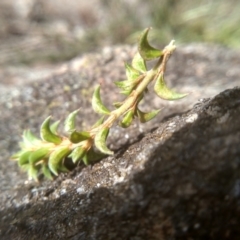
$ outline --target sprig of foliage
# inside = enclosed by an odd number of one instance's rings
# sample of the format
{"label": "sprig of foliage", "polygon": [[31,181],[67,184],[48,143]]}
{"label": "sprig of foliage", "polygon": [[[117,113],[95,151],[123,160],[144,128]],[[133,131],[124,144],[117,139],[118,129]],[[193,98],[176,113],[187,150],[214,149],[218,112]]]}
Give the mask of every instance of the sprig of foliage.
{"label": "sprig of foliage", "polygon": [[[17,161],[20,167],[28,172],[29,177],[37,180],[40,173],[51,179],[60,172],[68,171],[66,164],[70,159],[75,165],[81,161],[87,165],[93,161],[101,158],[105,155],[111,155],[114,153],[106,146],[106,141],[111,127],[117,120],[121,127],[126,128],[130,126],[134,118],[138,118],[143,123],[151,120],[158,114],[160,110],[154,110],[147,113],[140,110],[138,106],[140,102],[144,97],[149,83],[154,82],[154,92],[161,98],[167,100],[176,100],[184,97],[188,94],[177,93],[168,88],[164,80],[164,76],[167,62],[172,53],[175,49],[174,40],[162,50],[158,50],[150,45],[147,38],[150,28],[144,30],[139,40],[138,47],[138,53],[135,54],[131,65],[127,63],[125,65],[127,80],[115,82],[116,85],[127,98],[122,102],[117,102],[113,104],[116,109],[112,111],[105,107],[101,99],[100,90],[100,86],[96,87],[92,99],[92,104],[93,110],[101,115],[100,119],[88,130],[80,131],[75,125],[75,119],[79,110],[77,110],[69,114],[64,123],[64,129],[68,136],[61,136],[58,132],[59,121],[51,123],[51,117],[49,117],[42,123],[40,131],[41,139],[33,135],[29,129],[23,132],[23,142],[20,144],[21,150],[11,157]],[[158,58],[158,61],[152,69],[147,70],[146,61]]]}

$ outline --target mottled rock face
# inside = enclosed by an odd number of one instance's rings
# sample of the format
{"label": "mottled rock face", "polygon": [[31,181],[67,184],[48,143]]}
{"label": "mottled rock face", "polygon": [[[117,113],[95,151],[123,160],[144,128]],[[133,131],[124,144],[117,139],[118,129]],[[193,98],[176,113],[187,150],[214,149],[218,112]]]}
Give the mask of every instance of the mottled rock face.
{"label": "mottled rock face", "polygon": [[124,79],[123,60],[129,60],[135,51],[129,47],[120,47],[105,49],[102,53],[86,55],[78,58],[63,66],[53,76],[35,81],[30,81],[26,84],[1,90],[0,159],[0,239],[189,239],[238,239],[240,216],[239,202],[240,196],[240,150],[239,146],[240,138],[240,89],[234,87],[240,84],[239,54],[229,50],[211,46],[192,45],[180,48],[172,57],[165,80],[180,91],[191,93],[187,98],[177,102],[162,102],[151,92],[142,107],[147,110],[164,106],[162,113],[153,121],[144,125],[136,123],[127,130],[122,130],[116,126],[112,130],[109,142],[110,148],[114,149],[116,154],[88,167],[80,166],[70,173],[61,175],[52,182],[45,181],[37,184],[26,180],[26,174],[20,172],[15,162],[9,161],[9,156],[18,149],[17,143],[24,128],[30,128],[36,133],[42,120],[50,114],[56,119],[64,119],[68,112],[81,107],[78,123],[80,127],[85,128],[95,121],[97,117],[91,110],[90,101],[94,84],[102,83],[104,102],[110,107],[112,102],[120,99],[112,81]]}

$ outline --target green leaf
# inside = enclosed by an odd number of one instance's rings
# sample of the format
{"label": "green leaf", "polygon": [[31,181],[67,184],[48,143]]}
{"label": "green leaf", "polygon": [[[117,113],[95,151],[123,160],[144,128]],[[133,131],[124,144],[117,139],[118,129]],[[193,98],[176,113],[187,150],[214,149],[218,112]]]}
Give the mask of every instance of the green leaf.
{"label": "green leaf", "polygon": [[130,111],[128,111],[125,115],[122,120],[119,124],[121,127],[126,128],[130,126],[133,120],[134,114],[134,110]]}
{"label": "green leaf", "polygon": [[133,80],[135,81],[125,80],[123,81],[115,81],[114,84],[118,87],[123,90],[131,90],[135,87],[138,82],[139,81]]}
{"label": "green leaf", "polygon": [[30,164],[26,164],[19,166],[22,168],[20,169],[24,171],[28,171],[28,170],[30,166]]}
{"label": "green leaf", "polygon": [[110,155],[115,154],[112,151],[107,148],[106,144],[106,140],[109,132],[109,128],[104,128],[100,130],[96,135],[94,139],[95,144],[96,148],[100,150],[103,153]]}
{"label": "green leaf", "polygon": [[24,140],[31,143],[37,141],[37,142],[41,140],[39,139],[28,129],[29,130],[25,130],[23,134],[23,136]]}
{"label": "green leaf", "polygon": [[16,153],[10,157],[12,160],[17,160],[21,157],[20,156],[26,151],[22,150]]}
{"label": "green leaf", "polygon": [[103,123],[105,116],[103,116],[91,127],[94,128],[95,128],[99,126]]}
{"label": "green leaf", "polygon": [[110,114],[110,112],[103,104],[101,100],[100,93],[100,86],[99,86],[95,89],[92,99],[92,105],[93,109],[96,113],[103,114],[108,114],[106,115]]}
{"label": "green leaf", "polygon": [[48,179],[52,180],[53,178],[53,177],[50,170],[46,164],[43,164],[42,168],[42,172],[44,176]]}
{"label": "green leaf", "polygon": [[57,132],[60,122],[60,120],[59,120],[57,121],[56,121],[52,124],[50,126],[50,131],[55,134],[57,135],[58,133]]}
{"label": "green leaf", "polygon": [[89,165],[91,162],[100,160],[101,159],[106,156],[106,155],[100,152],[97,152],[93,149],[95,148],[90,148],[87,153],[83,156],[83,159],[82,159],[85,165]]}
{"label": "green leaf", "polygon": [[49,149],[47,148],[41,148],[33,152],[32,153],[29,157],[29,163],[34,164],[43,159],[49,154]]}
{"label": "green leaf", "polygon": [[59,166],[58,165],[58,170],[61,172],[66,172],[64,173],[69,172],[69,169],[68,168],[64,166],[64,162],[61,162]]}
{"label": "green leaf", "polygon": [[146,28],[148,29],[145,29],[140,37],[138,45],[138,49],[139,53],[144,60],[151,60],[159,57],[163,55],[162,51],[159,50],[151,46],[150,45],[147,38],[150,28]]}
{"label": "green leaf", "polygon": [[119,81],[114,82],[116,86],[120,88],[121,89],[123,90],[120,92],[126,95],[129,95],[136,86],[141,82],[144,77],[144,75],[143,75],[133,80],[129,80]]}
{"label": "green leaf", "polygon": [[136,80],[139,76],[140,75],[139,71],[135,69],[130,65],[127,63],[125,63],[125,67],[127,79],[128,81],[132,81]]}
{"label": "green leaf", "polygon": [[74,131],[70,134],[70,138],[69,136],[71,142],[74,143],[78,143],[82,141],[88,140],[90,137],[90,133],[86,131],[79,132],[75,131]]}
{"label": "green leaf", "polygon": [[75,124],[76,116],[79,111],[80,110],[77,110],[73,111],[73,112],[69,114],[64,123],[64,128],[65,132],[71,133],[71,132],[75,130]]}
{"label": "green leaf", "polygon": [[50,128],[50,120],[51,116],[48,116],[50,117],[46,118],[44,122],[42,123],[40,133],[42,139],[48,142],[51,142],[56,144],[60,144],[62,142],[62,138],[59,136],[53,133]]}
{"label": "green leaf", "polygon": [[33,151],[27,151],[23,153],[22,153],[20,157],[19,158],[18,164],[21,168],[21,166],[26,164],[29,163],[29,158],[32,152]]}
{"label": "green leaf", "polygon": [[121,89],[123,90],[120,92],[126,95],[129,95],[132,91],[136,85],[137,83],[138,82],[131,81],[125,80],[127,81],[118,81],[114,82],[116,86],[120,88]]}
{"label": "green leaf", "polygon": [[132,90],[124,90],[119,93],[121,93],[127,96],[129,96],[131,94]]}
{"label": "green leaf", "polygon": [[36,181],[38,181],[38,168],[34,167],[36,166],[30,165],[28,169],[28,176]]}
{"label": "green leaf", "polygon": [[171,90],[167,87],[165,82],[164,79],[163,74],[159,74],[159,75],[156,80],[156,82],[154,86],[154,90],[157,95],[161,98],[167,100],[177,100],[183,98],[189,94],[185,94],[174,92],[176,91]]}
{"label": "green leaf", "polygon": [[33,145],[38,144],[41,140],[34,135],[30,130],[25,130],[23,133],[23,146],[21,147],[31,147]]}
{"label": "green leaf", "polygon": [[49,157],[48,166],[52,173],[56,175],[56,176],[58,175],[58,171],[61,165],[61,163],[63,160],[71,151],[68,147],[64,146],[64,147],[59,148],[51,153]]}
{"label": "green leaf", "polygon": [[151,120],[152,119],[161,111],[161,109],[152,111],[148,113],[143,112],[138,109],[137,110],[137,114],[141,123],[144,123]]}
{"label": "green leaf", "polygon": [[84,156],[82,160],[83,160],[83,162],[86,166],[89,165],[91,160],[87,154],[85,155]]}
{"label": "green leaf", "polygon": [[118,108],[122,106],[124,104],[121,102],[114,102],[113,104],[115,108]]}
{"label": "green leaf", "polygon": [[137,52],[134,57],[132,61],[132,67],[139,71],[139,72],[144,73],[147,71],[146,67],[146,63],[139,53]]}
{"label": "green leaf", "polygon": [[80,147],[76,147],[70,155],[69,157],[71,157],[73,162],[74,163],[75,163],[81,159],[84,158],[82,157],[86,154],[86,150],[87,149],[83,148],[83,146],[78,146]]}
{"label": "green leaf", "polygon": [[132,81],[125,80],[123,81],[115,81],[114,84],[121,89],[124,89],[132,85],[133,84]]}

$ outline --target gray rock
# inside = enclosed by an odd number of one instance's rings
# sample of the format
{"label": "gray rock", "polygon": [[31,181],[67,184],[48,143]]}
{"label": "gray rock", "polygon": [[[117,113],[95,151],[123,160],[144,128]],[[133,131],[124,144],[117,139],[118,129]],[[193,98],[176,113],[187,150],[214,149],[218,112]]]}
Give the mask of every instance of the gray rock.
{"label": "gray rock", "polygon": [[151,93],[144,103],[142,108],[165,106],[165,111],[154,121],[143,125],[135,124],[126,131],[114,126],[109,143],[111,148],[115,150],[116,154],[88,167],[80,166],[68,174],[61,174],[54,182],[44,181],[37,184],[26,180],[26,173],[19,173],[16,163],[8,160],[10,155],[16,150],[22,128],[31,127],[35,133],[43,119],[51,114],[56,118],[64,119],[68,112],[81,106],[82,110],[79,126],[86,127],[97,118],[89,107],[93,83],[101,82],[103,95],[108,105],[119,97],[114,89],[113,80],[124,79],[124,71],[120,66],[122,59],[128,60],[134,50],[128,47],[113,48],[105,55],[103,53],[81,57],[69,63],[69,71],[40,81],[29,83],[10,91],[4,91],[1,98],[1,115],[0,136],[1,140],[0,165],[0,189],[0,239],[158,239],[238,239],[240,216],[239,202],[240,198],[240,151],[239,147],[240,137],[240,88],[231,88],[240,84],[239,55],[233,51],[217,47],[201,45],[194,45],[180,48],[174,56],[168,69],[167,78],[177,89],[193,93],[188,98],[174,103],[162,102]]}

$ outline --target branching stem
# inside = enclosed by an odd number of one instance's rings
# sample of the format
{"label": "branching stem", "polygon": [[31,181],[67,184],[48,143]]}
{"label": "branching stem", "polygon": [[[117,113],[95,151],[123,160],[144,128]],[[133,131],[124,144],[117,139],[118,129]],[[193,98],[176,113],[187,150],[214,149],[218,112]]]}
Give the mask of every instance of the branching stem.
{"label": "branching stem", "polygon": [[111,128],[112,126],[118,118],[122,116],[131,109],[142,94],[145,90],[151,81],[153,81],[156,77],[158,75],[165,72],[167,62],[173,51],[175,50],[174,41],[171,41],[169,45],[164,48],[163,52],[163,56],[159,59],[154,67],[146,73],[145,77],[141,80],[137,86],[128,97],[124,102],[122,106],[115,110],[111,112],[109,117],[99,126],[95,128],[91,129],[91,137],[94,138],[96,133],[101,129],[107,127],[107,128]]}
{"label": "branching stem", "polygon": [[[20,167],[28,172],[29,177],[33,178],[37,181],[39,173],[43,174],[45,177],[50,178],[54,175],[67,170],[67,161],[71,161],[75,164],[78,162],[83,161],[86,165],[106,155],[115,154],[107,147],[106,142],[109,131],[115,122],[122,118],[119,122],[120,127],[126,128],[130,126],[134,118],[138,118],[143,123],[152,119],[159,113],[160,109],[145,113],[139,109],[138,105],[143,98],[149,84],[154,81],[154,91],[161,99],[170,100],[176,100],[185,97],[186,94],[177,93],[168,88],[164,80],[164,74],[166,70],[166,65],[172,53],[175,49],[174,41],[171,41],[162,51],[153,47],[148,43],[147,36],[150,28],[144,30],[139,40],[138,48],[138,52],[134,57],[131,65],[126,63],[125,65],[127,80],[116,82],[117,87],[121,88],[121,93],[127,95],[126,99],[122,102],[113,103],[116,109],[111,112],[102,102],[100,92],[100,85],[95,89],[92,100],[92,106],[94,111],[103,116],[87,131],[78,131],[75,125],[75,120],[78,110],[69,114],[65,121],[64,131],[68,133],[68,137],[59,135],[57,129],[59,121],[50,124],[50,116],[43,122],[40,130],[41,140],[32,134],[30,130],[23,131],[23,141],[20,146],[22,150],[11,157],[17,161]],[[153,59],[158,59],[155,65],[151,70],[147,70],[146,62]],[[104,120],[106,115],[109,116]]]}

